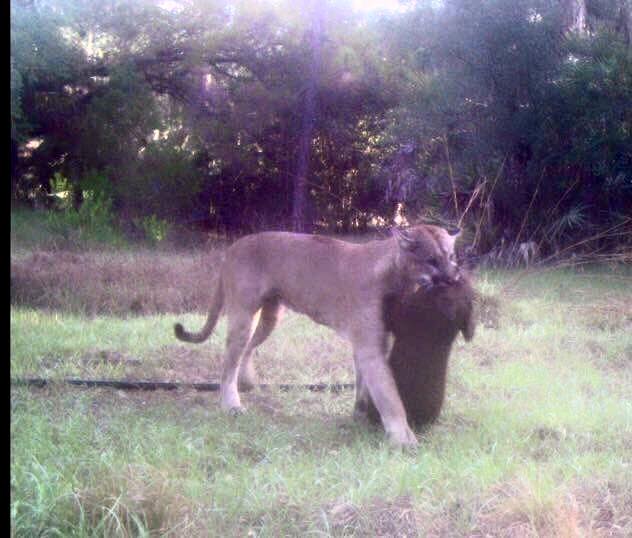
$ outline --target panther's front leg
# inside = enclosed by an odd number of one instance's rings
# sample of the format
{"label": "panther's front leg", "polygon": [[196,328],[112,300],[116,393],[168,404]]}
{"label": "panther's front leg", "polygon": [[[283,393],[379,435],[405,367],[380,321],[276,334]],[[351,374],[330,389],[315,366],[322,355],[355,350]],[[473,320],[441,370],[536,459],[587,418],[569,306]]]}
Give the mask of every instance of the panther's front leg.
{"label": "panther's front leg", "polygon": [[356,408],[361,414],[367,400],[365,390],[369,394],[379,412],[384,428],[391,443],[401,447],[415,447],[418,443],[415,435],[408,425],[405,409],[398,392],[396,384],[387,361],[384,333],[373,331],[369,334],[357,334],[353,342],[354,355],[360,379],[360,385],[356,394]]}

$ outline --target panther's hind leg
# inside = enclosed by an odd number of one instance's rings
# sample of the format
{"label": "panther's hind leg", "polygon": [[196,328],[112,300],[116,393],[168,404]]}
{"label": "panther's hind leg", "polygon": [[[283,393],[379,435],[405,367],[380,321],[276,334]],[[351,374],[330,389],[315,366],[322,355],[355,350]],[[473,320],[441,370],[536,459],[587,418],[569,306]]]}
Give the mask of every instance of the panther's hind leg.
{"label": "panther's hind leg", "polygon": [[240,391],[247,391],[253,388],[257,378],[252,362],[253,351],[266,340],[275,328],[283,311],[283,306],[278,298],[272,298],[265,301],[261,309],[259,319],[255,331],[246,348],[241,360],[238,378],[238,387]]}
{"label": "panther's hind leg", "polygon": [[238,376],[240,368],[240,361],[251,339],[254,314],[241,309],[233,312],[227,312],[228,322],[228,331],[226,347],[223,364],[223,369],[220,390],[220,405],[223,410],[230,413],[238,414],[244,411],[240,399],[238,392]]}

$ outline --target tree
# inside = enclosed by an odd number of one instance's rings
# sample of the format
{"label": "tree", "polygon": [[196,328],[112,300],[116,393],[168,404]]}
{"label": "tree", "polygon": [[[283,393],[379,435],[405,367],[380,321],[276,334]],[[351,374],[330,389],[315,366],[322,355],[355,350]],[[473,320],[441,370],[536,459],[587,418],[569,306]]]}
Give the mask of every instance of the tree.
{"label": "tree", "polygon": [[308,30],[307,40],[310,53],[308,61],[308,70],[305,74],[304,99],[295,177],[294,188],[292,222],[294,230],[298,232],[306,231],[307,225],[306,218],[307,204],[309,163],[312,150],[313,134],[317,111],[317,88],[321,74],[323,29],[323,20],[320,3],[315,0],[312,0],[308,8],[312,18],[311,26]]}
{"label": "tree", "polygon": [[[398,76],[402,83],[402,99],[390,122],[389,137],[411,143],[416,155],[415,175],[407,176],[407,207],[461,218],[454,208],[463,208],[477,192],[467,219],[477,226],[485,219],[486,227],[477,246],[485,251],[504,236],[513,241],[544,240],[544,248],[556,248],[545,240],[554,227],[566,222],[564,242],[585,231],[587,226],[608,228],[621,218],[620,200],[630,203],[629,192],[622,185],[628,181],[630,165],[630,129],[628,99],[629,54],[622,47],[626,35],[605,30],[616,18],[618,2],[603,2],[600,17],[596,17],[594,4],[586,4],[585,26],[593,29],[593,33],[569,32],[564,2],[490,0],[482,3],[465,0],[452,0],[435,9],[419,9],[403,16],[397,24],[401,40],[394,40],[390,54],[401,59]],[[579,16],[574,12],[575,27]]]}
{"label": "tree", "polygon": [[503,237],[512,241],[539,240],[545,251],[576,239],[587,230],[607,229],[621,222],[630,198],[630,13],[630,0],[451,0],[413,5],[406,11],[388,16],[362,16],[342,2],[313,3],[265,2],[198,0],[164,3],[157,0],[121,1],[14,0],[11,5],[11,94],[12,180],[15,196],[27,198],[58,172],[67,178],[79,204],[83,190],[106,190],[120,219],[131,221],[152,215],[185,225],[197,224],[231,233],[277,228],[348,231],[391,220],[399,203],[408,218],[431,217],[472,227],[477,248],[484,253]]}
{"label": "tree", "polygon": [[64,87],[79,77],[85,65],[85,58],[75,44],[64,38],[61,29],[68,21],[67,13],[54,9],[46,2],[16,2],[11,3],[10,17],[11,111],[11,141],[12,153],[11,180],[13,195],[23,194],[30,186],[18,186],[18,147],[30,137],[36,137],[50,131],[61,134],[71,119],[80,96],[69,94]]}

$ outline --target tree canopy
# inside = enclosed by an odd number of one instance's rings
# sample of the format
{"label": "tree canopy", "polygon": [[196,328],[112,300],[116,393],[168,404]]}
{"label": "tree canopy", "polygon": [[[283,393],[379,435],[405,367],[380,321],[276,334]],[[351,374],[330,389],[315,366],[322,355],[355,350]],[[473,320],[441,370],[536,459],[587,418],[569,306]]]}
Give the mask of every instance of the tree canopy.
{"label": "tree canopy", "polygon": [[632,198],[632,3],[628,0],[457,0],[405,2],[399,10],[376,12],[354,11],[350,2],[269,0],[115,0],[11,0],[11,90],[12,194],[22,201],[51,191],[51,178],[64,176],[79,205],[84,191],[96,191],[108,198],[121,221],[151,215],[175,224],[238,233],[270,228],[319,229],[343,232],[392,221],[397,208],[412,220],[422,216],[458,223],[471,230],[474,249],[485,253],[503,238],[514,241],[533,239],[552,252],[593,231],[616,229],[628,222]]}

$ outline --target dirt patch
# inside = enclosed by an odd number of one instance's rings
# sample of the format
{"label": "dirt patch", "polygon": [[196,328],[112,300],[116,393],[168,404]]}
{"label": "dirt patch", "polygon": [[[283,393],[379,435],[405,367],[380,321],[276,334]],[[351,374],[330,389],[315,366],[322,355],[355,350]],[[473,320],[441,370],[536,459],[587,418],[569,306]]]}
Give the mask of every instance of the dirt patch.
{"label": "dirt patch", "polygon": [[618,485],[609,482],[601,485],[580,489],[575,496],[580,508],[580,520],[582,528],[589,530],[585,535],[600,537],[607,537],[620,538],[632,536],[632,493],[629,488],[625,489]]}
{"label": "dirt patch", "polygon": [[60,310],[89,315],[106,314],[124,316],[162,313],[205,312],[211,300],[216,267],[220,264],[222,250],[214,250],[206,253],[188,254],[149,252],[94,252],[38,251],[28,256],[12,259],[11,264],[10,286],[11,304],[39,308]]}
{"label": "dirt patch", "polygon": [[587,328],[603,331],[632,330],[632,306],[629,300],[615,297],[609,296],[605,302],[594,302],[573,307]]}
{"label": "dirt patch", "polygon": [[542,499],[523,482],[514,482],[495,487],[489,500],[484,503],[476,518],[474,529],[469,535],[473,538],[481,538],[489,536],[513,538],[517,536],[524,537],[543,537],[552,538],[561,537],[580,538],[585,536],[621,538],[632,535],[632,494],[621,487],[610,483],[604,485],[584,487],[569,493],[560,493],[558,498]]}
{"label": "dirt patch", "polygon": [[412,506],[411,499],[407,496],[399,497],[392,501],[386,501],[378,499],[374,500],[369,506],[367,513],[368,526],[369,534],[382,537],[402,537],[407,536],[412,537],[418,535],[416,514]]}
{"label": "dirt patch", "polygon": [[362,507],[358,507],[348,502],[335,502],[325,507],[323,511],[327,516],[332,529],[335,534],[363,536],[385,537],[414,537],[419,536],[417,520],[417,516],[409,496],[403,496],[390,500],[375,498]]}
{"label": "dirt patch", "polygon": [[[217,353],[212,353],[207,349],[199,349],[178,345],[168,345],[160,348],[150,355],[147,362],[153,364],[153,379],[178,382],[194,383],[219,382],[221,375],[221,355]],[[142,369],[135,374],[142,376]]]}

